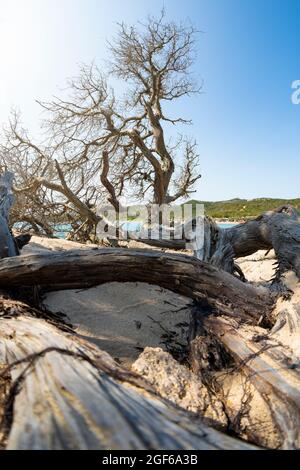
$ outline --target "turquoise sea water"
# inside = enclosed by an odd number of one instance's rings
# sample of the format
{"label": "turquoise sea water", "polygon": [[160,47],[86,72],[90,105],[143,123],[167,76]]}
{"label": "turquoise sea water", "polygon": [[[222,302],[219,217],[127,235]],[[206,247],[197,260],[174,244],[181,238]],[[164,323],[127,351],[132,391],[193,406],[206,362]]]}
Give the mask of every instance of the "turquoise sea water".
{"label": "turquoise sea water", "polygon": [[232,227],[236,225],[237,224],[231,223],[220,223],[217,225],[223,229],[231,228]]}
{"label": "turquoise sea water", "polygon": [[[125,223],[121,224],[121,228],[124,230],[130,231],[134,231],[139,232],[141,225],[142,224],[138,222],[134,222],[130,221],[131,222],[123,222]],[[218,224],[220,228],[225,229],[233,227],[236,224],[232,223],[220,223]]]}
{"label": "turquoise sea water", "polygon": [[[67,224],[60,224],[55,227],[55,234],[58,238],[65,239],[67,235],[71,229],[71,225]],[[127,231],[133,231],[137,233],[139,232],[141,227],[141,223],[139,222],[130,221],[128,222],[121,223],[121,226],[122,230]],[[226,229],[231,227],[235,225],[236,224],[228,223],[220,223],[219,225],[222,229]],[[15,226],[16,230],[18,228],[18,224],[16,224]]]}
{"label": "turquoise sea water", "polygon": [[[121,223],[121,229],[124,231],[129,231],[139,233],[139,232],[141,228],[141,222],[136,222],[131,221],[127,222]],[[57,229],[56,236],[59,238],[65,238],[71,227],[65,224],[64,225],[58,226],[55,228]],[[228,223],[219,223],[221,224],[217,224],[223,229],[226,229],[231,227],[235,225],[236,224]]]}

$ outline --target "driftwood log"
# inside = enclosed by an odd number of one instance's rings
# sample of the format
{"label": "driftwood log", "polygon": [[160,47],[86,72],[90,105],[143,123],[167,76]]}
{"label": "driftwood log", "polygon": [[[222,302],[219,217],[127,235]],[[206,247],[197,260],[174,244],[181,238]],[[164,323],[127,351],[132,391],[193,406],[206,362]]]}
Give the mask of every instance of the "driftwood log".
{"label": "driftwood log", "polygon": [[[128,278],[128,272],[134,272],[139,265],[139,275],[147,271],[146,281],[161,283],[165,287],[168,281],[168,287],[197,299],[195,310],[201,331],[194,331],[197,342],[204,333],[218,343],[220,355],[224,354],[222,368],[226,370],[232,362],[252,384],[264,383],[259,393],[268,394],[270,403],[278,405],[278,415],[270,415],[275,422],[272,429],[276,446],[290,448],[298,443],[298,423],[295,415],[293,419],[295,426],[292,439],[285,432],[291,425],[290,418],[297,408],[293,407],[292,395],[289,413],[279,412],[281,403],[283,406],[290,392],[287,374],[283,372],[281,383],[276,384],[278,373],[268,371],[268,381],[260,363],[265,360],[264,368],[273,368],[277,358],[281,367],[291,365],[291,357],[287,346],[280,357],[276,355],[267,362],[262,355],[267,350],[274,346],[274,338],[268,339],[269,330],[257,326],[263,316],[272,312],[273,299],[266,289],[259,289],[243,283],[232,276],[195,259],[191,264],[184,256],[176,255],[170,257],[156,253],[132,252],[128,250],[94,250],[88,253],[61,253],[50,256],[27,256],[2,260],[0,277],[2,288],[7,283],[10,288],[37,284],[44,286],[51,285],[53,289],[92,285],[110,280],[137,280],[136,275]],[[71,401],[70,407],[77,404],[84,416],[89,414],[82,408],[85,398],[72,397],[76,390],[81,391],[89,404],[92,400],[83,387],[89,383],[88,368],[86,364],[82,365],[82,379],[78,379],[79,363],[86,362],[97,369],[97,375],[106,370],[107,379],[114,377],[114,369],[122,370],[109,358],[110,369],[107,365],[102,368],[95,361],[96,350],[73,334],[64,332],[54,325],[52,318],[38,319],[44,315],[27,307],[3,298],[0,328],[2,356],[0,362],[11,367],[11,379],[13,384],[10,395],[14,396],[14,412],[7,443],[8,448],[98,448],[113,447],[113,440],[106,444],[101,441],[95,441],[95,436],[84,439],[82,434],[87,433],[77,424],[78,433],[76,437],[72,434],[69,444],[63,431],[71,426],[63,420],[62,428],[56,423],[54,427],[41,422],[41,427],[35,423],[41,419],[34,415],[34,410],[39,409],[37,402],[42,407],[44,394],[53,403],[52,407],[45,406],[50,414],[49,422],[53,423],[52,408],[57,409],[57,400],[63,404],[67,398],[63,398],[64,392]],[[211,443],[183,439],[180,424],[176,443],[151,436],[148,447],[137,439],[132,447],[126,439],[114,443],[115,448],[203,448],[210,448]],[[208,390],[216,378],[214,369],[210,378],[207,369],[201,370],[203,347],[199,349],[193,360],[198,362],[197,373],[203,377],[205,383],[209,383]],[[125,379],[117,381],[119,389],[118,408],[122,402],[126,408],[126,393],[123,397],[121,383],[130,384],[133,379],[130,372],[123,371]],[[260,432],[251,429],[251,433],[243,432],[242,436],[261,445],[268,445],[268,441],[258,438]],[[23,429],[18,426],[24,421],[28,429],[28,423],[34,422],[36,433],[31,436],[30,441],[25,439]],[[62,366],[69,361],[73,364],[78,382],[70,392],[68,384],[76,380]],[[222,448],[243,445],[234,441],[229,445],[228,436],[224,442],[218,433],[221,440],[216,446]],[[150,393],[147,385],[144,384],[135,390],[137,402],[141,394]],[[27,398],[27,379],[30,384],[35,399],[29,407]],[[163,267],[167,268],[168,275],[165,281],[154,280]],[[249,347],[242,331],[251,324],[252,332],[248,335]],[[152,423],[153,433],[162,428],[161,418],[156,417],[157,427]],[[235,323],[227,325],[220,316],[222,309],[226,314],[225,320],[229,323],[229,317]],[[108,272],[109,268],[116,265],[124,268],[110,270],[107,278],[100,273]],[[107,404],[99,395],[98,406],[106,408]],[[140,416],[134,416],[139,423],[147,411],[143,409]],[[108,425],[107,432],[111,429],[108,424],[99,423],[98,436],[102,428]],[[216,289],[225,291],[217,302]],[[231,424],[235,433],[239,434],[239,424]],[[52,385],[58,381],[62,381],[59,391]],[[217,363],[212,349],[210,363]],[[174,282],[179,278],[185,279],[185,285]],[[227,331],[234,331],[235,343]],[[222,351],[222,345],[226,350],[230,361]],[[46,381],[45,390],[39,381]],[[146,419],[142,427],[150,425]],[[240,293],[245,290],[245,301]],[[258,310],[256,316],[253,314],[255,306]],[[65,410],[59,409],[59,413],[69,413]],[[153,417],[153,412],[148,408],[148,413]],[[98,355],[108,356],[97,350]],[[259,365],[254,359],[257,353]],[[283,417],[287,418],[283,429]],[[141,437],[141,429],[135,432]],[[239,309],[233,308],[237,301]],[[115,427],[110,434],[115,436]],[[60,430],[58,440],[56,428]],[[222,391],[222,386],[218,384],[218,389]],[[13,426],[15,418],[17,430]],[[132,407],[138,410],[137,403]],[[40,367],[46,369],[40,373]],[[273,384],[267,386],[270,379]],[[128,437],[128,430],[123,433]],[[30,414],[25,421],[26,413]],[[20,416],[16,413],[20,408]],[[91,411],[93,417],[96,410]],[[122,409],[121,416],[126,412]],[[79,355],[73,354],[75,350]],[[41,434],[43,428],[46,432]]]}
{"label": "driftwood log", "polygon": [[211,428],[195,415],[180,409],[156,395],[151,386],[138,375],[121,368],[104,352],[85,342],[73,333],[66,333],[47,321],[40,319],[25,306],[2,299],[0,327],[1,342],[0,353],[0,363],[6,365],[6,369],[2,369],[2,380],[10,381],[2,413],[5,418],[2,422],[2,445],[7,449],[189,449],[246,449],[250,446]]}
{"label": "driftwood log", "polygon": [[[236,274],[244,280],[243,274],[235,262],[236,259],[250,255],[260,250],[269,250],[274,249],[278,262],[278,278],[285,270],[292,269],[300,276],[300,256],[299,252],[300,234],[300,215],[296,209],[290,206],[282,206],[272,211],[268,211],[257,218],[224,230],[219,227],[211,218],[205,216],[204,221],[198,222],[204,224],[204,243],[200,249],[195,248],[194,255],[199,259],[207,262],[232,274]],[[162,240],[151,239],[151,230],[148,239],[138,239],[143,243],[160,248],[167,248],[175,250],[183,250],[193,235],[193,226],[196,221],[189,221],[178,230],[184,235],[182,239],[174,238],[174,234],[171,230],[169,240]],[[136,234],[128,233],[128,238],[137,238]]]}
{"label": "driftwood log", "polygon": [[39,285],[48,290],[72,289],[93,286],[112,281],[127,282],[141,281],[158,285],[204,303],[209,306],[217,313],[224,313],[252,321],[256,323],[263,320],[268,321],[268,317],[274,306],[274,298],[268,289],[262,287],[258,288],[240,281],[226,272],[217,269],[209,264],[188,256],[176,254],[172,255],[154,251],[119,249],[112,248],[62,252],[44,255],[29,255],[18,258],[8,258],[1,261],[0,268],[0,287],[8,286],[13,287]]}
{"label": "driftwood log", "polygon": [[[296,449],[300,447],[300,379],[298,368],[300,363],[299,214],[290,208],[282,208],[221,234],[212,221],[207,223],[205,244],[198,258],[147,251],[123,249],[101,249],[40,255],[17,256],[21,247],[29,241],[29,237],[14,239],[8,227],[8,216],[11,203],[11,175],[4,175],[1,181],[1,221],[0,245],[2,249],[0,267],[0,446],[6,449],[250,449],[255,447]],[[169,401],[165,383],[160,382],[154,371],[155,386],[144,362],[138,373],[122,368],[106,353],[79,337],[59,316],[33,307],[29,302],[17,300],[33,286],[40,286],[44,291],[92,286],[111,281],[142,281],[159,285],[192,298],[194,302],[189,335],[189,363],[180,367],[190,367],[190,372],[174,365],[173,372],[191,380],[210,404],[215,404],[221,412],[213,416],[222,415],[222,423],[207,418],[206,412],[188,412],[180,400]],[[236,272],[241,278],[241,271],[235,265],[235,259],[261,248],[274,249],[278,259],[278,271],[275,281],[287,286],[285,291],[249,285],[231,274]],[[171,367],[172,361],[161,359],[160,368]],[[150,352],[144,355],[144,361],[151,360]],[[148,371],[144,378],[142,370]]]}
{"label": "driftwood log", "polygon": [[234,260],[238,258],[250,255],[259,250],[269,250],[274,249],[278,262],[278,278],[287,270],[291,269],[295,271],[298,277],[300,277],[300,253],[299,249],[300,239],[300,215],[297,210],[289,206],[283,206],[275,210],[267,212],[255,219],[226,230],[219,230],[214,249],[210,259],[212,264],[234,274],[235,269]]}

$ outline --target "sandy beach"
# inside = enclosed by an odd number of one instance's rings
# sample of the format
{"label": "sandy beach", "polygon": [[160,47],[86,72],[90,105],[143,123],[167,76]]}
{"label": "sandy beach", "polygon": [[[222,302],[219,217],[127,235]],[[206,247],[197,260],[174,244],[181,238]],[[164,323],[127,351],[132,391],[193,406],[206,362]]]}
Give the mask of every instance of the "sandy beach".
{"label": "sandy beach", "polygon": [[[145,347],[159,347],[166,351],[171,349],[180,352],[181,346],[185,347],[189,317],[192,306],[192,300],[162,288],[144,283],[120,283],[114,282],[88,289],[62,291],[48,293],[43,300],[44,304],[50,311],[63,313],[67,315],[76,332],[113,356],[118,362],[128,366],[138,357]],[[248,280],[261,285],[273,277],[274,252],[270,252],[265,258],[265,251],[261,251],[249,257],[240,259],[239,263]],[[54,252],[66,250],[98,248],[96,245],[86,245],[59,239],[44,238],[33,236],[30,243],[22,250],[22,257],[26,254]],[[142,243],[130,242],[131,247],[146,247]]]}

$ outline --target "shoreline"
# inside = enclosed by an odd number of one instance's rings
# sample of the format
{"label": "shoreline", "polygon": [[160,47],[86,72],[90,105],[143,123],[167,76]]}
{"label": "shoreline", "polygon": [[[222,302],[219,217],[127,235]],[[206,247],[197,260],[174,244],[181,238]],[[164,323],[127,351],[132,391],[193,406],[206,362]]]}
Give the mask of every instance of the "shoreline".
{"label": "shoreline", "polygon": [[216,218],[212,219],[218,224],[228,224],[237,225],[245,223],[247,221],[244,219],[237,220],[235,219]]}

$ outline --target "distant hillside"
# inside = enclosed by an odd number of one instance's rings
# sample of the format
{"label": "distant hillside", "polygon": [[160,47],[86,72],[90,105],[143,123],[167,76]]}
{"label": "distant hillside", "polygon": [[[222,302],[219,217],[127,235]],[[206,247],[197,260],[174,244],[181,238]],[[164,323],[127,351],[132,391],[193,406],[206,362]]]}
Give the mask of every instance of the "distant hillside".
{"label": "distant hillside", "polygon": [[211,202],[205,201],[199,201],[191,200],[184,204],[193,204],[200,203],[205,205],[205,214],[214,218],[225,219],[232,219],[236,220],[255,217],[266,211],[273,209],[285,204],[294,205],[300,212],[300,199],[290,199],[292,200],[280,199],[261,198],[250,200],[240,199],[234,199],[226,201]]}

